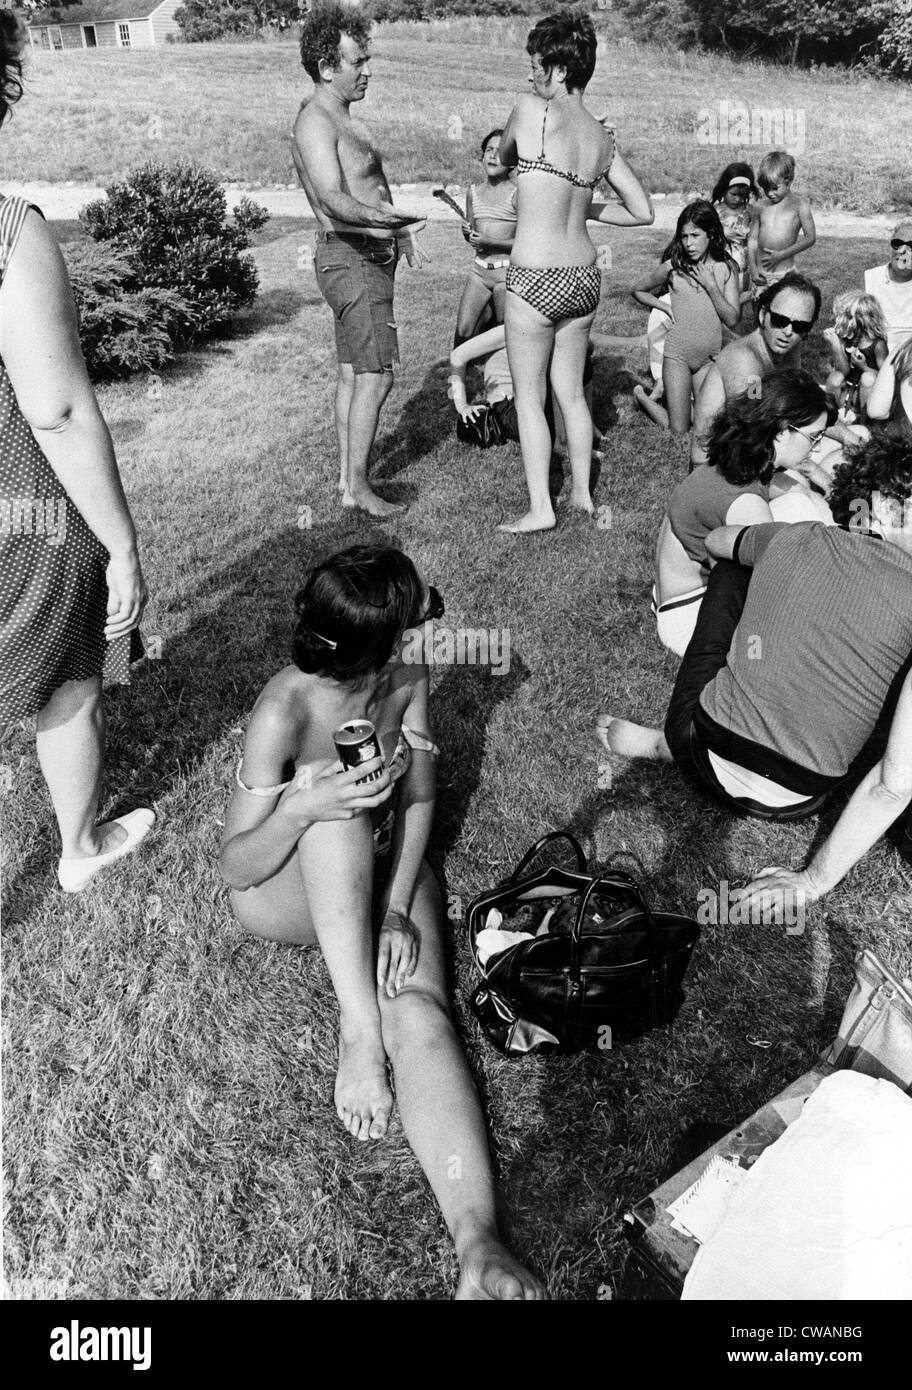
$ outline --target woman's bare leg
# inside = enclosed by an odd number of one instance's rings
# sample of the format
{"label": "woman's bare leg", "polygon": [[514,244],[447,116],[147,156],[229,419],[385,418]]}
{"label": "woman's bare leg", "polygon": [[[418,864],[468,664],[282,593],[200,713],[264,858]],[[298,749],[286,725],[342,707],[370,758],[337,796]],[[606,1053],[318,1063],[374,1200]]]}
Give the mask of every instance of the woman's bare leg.
{"label": "woman's bare leg", "polygon": [[590,488],[592,465],[593,423],[583,384],[583,378],[590,330],[595,314],[564,320],[556,326],[550,373],[552,389],[563,418],[571,469],[571,490],[570,505],[590,513],[594,511]]}
{"label": "woman's bare leg", "polygon": [[115,849],[127,837],[124,828],[115,824],[95,825],[102,784],[105,744],[105,717],[101,678],[94,677],[87,680],[66,682],[56,690],[37,716],[36,748],[40,767],[50,794],[61,837],[61,857],[68,859],[92,857]]}
{"label": "woman's bare leg", "polygon": [[555,518],[549,490],[549,476],[552,440],[545,414],[548,366],[554,342],[554,328],[551,321],[514,293],[507,293],[505,317],[507,354],[514,386],[520,441],[530,503],[529,511],[515,521],[503,524],[497,529],[513,533],[523,533],[554,528]]}
{"label": "woman's bare leg", "polygon": [[263,937],[303,946],[319,942],[340,1008],[339,1062],[335,1091],[337,1113],[350,1134],[362,1140],[381,1138],[385,1134],[392,1105],[376,992],[374,947],[371,923],[373,849],[370,817],[361,814],[348,821],[321,822],[311,826],[300,839],[295,854],[271,880],[259,887],[231,894],[232,904],[243,926]]}
{"label": "woman's bare leg", "polygon": [[418,967],[394,1000],[379,995],[383,1040],[391,1062],[404,1132],[432,1188],[455,1245],[461,1272],[457,1299],[536,1299],[544,1296],[540,1285],[509,1253],[500,1241],[496,1223],[493,1178],[483,1117],[476,1089],[448,1012],[442,942],[443,913],[439,890],[427,863],[422,865],[412,907],[412,919],[420,934]]}

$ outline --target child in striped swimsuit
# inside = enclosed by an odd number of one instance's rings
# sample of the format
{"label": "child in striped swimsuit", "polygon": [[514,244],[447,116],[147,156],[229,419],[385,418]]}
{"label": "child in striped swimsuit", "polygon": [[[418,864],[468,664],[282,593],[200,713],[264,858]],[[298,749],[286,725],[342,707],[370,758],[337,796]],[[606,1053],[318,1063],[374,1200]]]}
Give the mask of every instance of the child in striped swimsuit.
{"label": "child in striped swimsuit", "polygon": [[486,176],[486,183],[469,186],[467,194],[468,219],[463,225],[463,235],[475,251],[474,264],[465,284],[459,306],[454,348],[475,335],[480,317],[493,299],[495,323],[503,323],[507,268],[516,230],[516,185],[508,169],[500,162],[499,153],[501,129],[495,129],[486,136],[481,146],[481,160]]}

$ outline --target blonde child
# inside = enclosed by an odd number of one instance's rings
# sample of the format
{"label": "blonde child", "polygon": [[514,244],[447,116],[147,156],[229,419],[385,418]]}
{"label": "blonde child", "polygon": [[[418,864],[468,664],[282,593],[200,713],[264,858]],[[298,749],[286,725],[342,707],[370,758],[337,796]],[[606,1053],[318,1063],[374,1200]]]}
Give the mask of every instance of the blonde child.
{"label": "blonde child", "polygon": [[823,333],[833,366],[825,384],[841,409],[853,412],[860,419],[866,414],[868,400],[879,370],[888,356],[886,323],[880,304],[871,294],[849,291],[835,297],[833,308],[835,324]]}
{"label": "blonde child", "polygon": [[763,195],[751,210],[751,221],[748,239],[748,264],[755,297],[765,288],[796,268],[795,257],[816,244],[816,230],[808,198],[791,190],[795,172],[795,162],[792,156],[782,151],[773,151],[762,159],[757,178]]}

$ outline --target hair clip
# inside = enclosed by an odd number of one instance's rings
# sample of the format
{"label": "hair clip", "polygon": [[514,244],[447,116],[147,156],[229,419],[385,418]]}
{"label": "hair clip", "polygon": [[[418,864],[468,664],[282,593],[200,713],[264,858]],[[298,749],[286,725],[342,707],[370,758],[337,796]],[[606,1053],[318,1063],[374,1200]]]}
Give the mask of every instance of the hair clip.
{"label": "hair clip", "polygon": [[312,637],[325,645],[332,650],[336,650],[338,646],[338,643],[326,638],[312,629],[308,629]]}

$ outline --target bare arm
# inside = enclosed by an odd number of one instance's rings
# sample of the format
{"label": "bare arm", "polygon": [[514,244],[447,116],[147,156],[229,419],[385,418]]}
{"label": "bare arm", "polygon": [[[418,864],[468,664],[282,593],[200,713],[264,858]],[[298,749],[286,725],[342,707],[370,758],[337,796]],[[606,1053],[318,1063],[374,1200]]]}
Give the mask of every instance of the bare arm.
{"label": "bare arm", "polygon": [[895,374],[892,362],[888,357],[881,366],[869,396],[867,407],[867,415],[869,419],[880,420],[889,419],[895,387]]}
{"label": "bare arm", "polygon": [[855,790],[832,831],[804,871],[793,871],[777,868],[765,869],[731,900],[762,902],[763,895],[789,893],[807,901],[814,901],[836,886],[848,872],[912,803],[912,676],[911,672],[904,681],[890,729],[887,748],[883,758],[866,776]]}
{"label": "bare arm", "polygon": [[319,112],[304,107],[295,122],[292,148],[293,160],[303,186],[315,208],[329,218],[351,225],[395,229],[416,221],[415,215],[396,211],[389,202],[377,206],[366,204],[343,189],[344,177],[339,157],[337,132],[331,121]]}
{"label": "bare arm", "polygon": [[631,290],[632,297],[639,303],[647,307],[659,309],[672,319],[668,303],[662,303],[660,298],[653,291],[661,289],[664,294],[667,290],[670,268],[670,263],[664,261],[659,267],[647,273]]}
{"label": "bare arm", "polygon": [[765,278],[759,264],[759,240],[761,220],[760,210],[755,204],[750,210],[750,224],[747,245],[748,266],[751,280],[757,281]]}
{"label": "bare arm", "polygon": [[501,324],[461,344],[450,353],[450,377],[449,381],[452,400],[458,413],[464,415],[468,407],[465,385],[466,369],[469,363],[480,356],[484,356],[503,347],[505,343],[505,330]]}
{"label": "bare arm", "polygon": [[707,462],[707,445],[715,417],[724,405],[726,398],[724,384],[717,366],[712,365],[704,380],[702,387],[695,403],[693,431],[691,449],[691,461],[694,465]]}
{"label": "bare arm", "polygon": [[519,159],[516,134],[520,109],[526,98],[520,97],[510,114],[499,140],[499,161],[505,168],[514,168]]}
{"label": "bare arm", "polygon": [[[399,792],[392,844],[392,860],[388,884],[382,899],[383,910],[409,918],[416,884],[432,826],[436,792],[436,754],[418,749],[412,749],[409,769],[399,783]],[[428,712],[429,679],[426,669],[422,669],[422,674],[414,683],[413,694],[402,720],[411,728],[432,742]]]}
{"label": "bare arm", "polygon": [[0,350],[17,402],[38,443],[68,497],[111,558],[106,577],[110,593],[106,634],[110,640],[137,625],[146,598],[139,562],[135,530],[119,476],[111,437],[100,411],[81,351],[74,301],[64,262],[53,234],[38,213],[29,211],[0,289]]}
{"label": "bare arm", "polygon": [[608,184],[618,195],[621,202],[592,200],[587,219],[617,226],[630,226],[651,225],[654,221],[654,211],[650,199],[636,175],[621,155],[616,150],[607,178]]}
{"label": "bare arm", "polygon": [[[391,788],[388,774],[364,787],[355,786],[357,779],[381,765],[379,759],[341,773],[335,760],[314,763],[301,770],[290,787],[269,797],[236,786],[227,813],[218,863],[223,878],[234,890],[245,891],[266,881],[283,866],[310,825],[322,820],[349,819],[388,800]],[[298,735],[276,707],[266,704],[255,710],[248,730],[240,776],[246,787],[267,789],[283,782],[293,765]]]}

